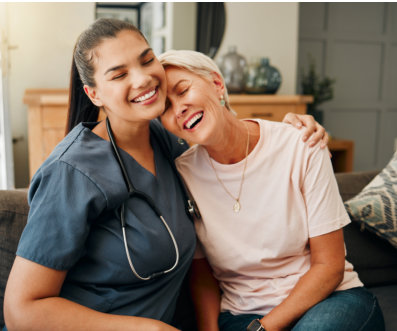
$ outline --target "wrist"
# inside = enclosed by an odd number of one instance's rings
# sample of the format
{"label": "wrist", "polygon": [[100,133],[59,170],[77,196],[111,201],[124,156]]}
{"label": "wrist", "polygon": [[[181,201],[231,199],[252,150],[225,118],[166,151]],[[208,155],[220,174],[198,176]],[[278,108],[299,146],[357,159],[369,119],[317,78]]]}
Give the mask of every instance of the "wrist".
{"label": "wrist", "polygon": [[254,319],[247,327],[247,331],[266,331],[266,330],[259,319]]}

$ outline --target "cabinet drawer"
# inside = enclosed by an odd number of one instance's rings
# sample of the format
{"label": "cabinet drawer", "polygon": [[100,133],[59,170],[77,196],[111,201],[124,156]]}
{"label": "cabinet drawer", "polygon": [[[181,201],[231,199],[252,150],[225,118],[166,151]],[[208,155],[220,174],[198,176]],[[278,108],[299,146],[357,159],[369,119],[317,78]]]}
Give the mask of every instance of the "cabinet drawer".
{"label": "cabinet drawer", "polygon": [[232,109],[234,109],[237,113],[237,118],[258,118],[275,121],[281,121],[288,112],[292,112],[302,114],[306,113],[305,107],[301,107],[293,105],[247,105],[235,105],[231,104]]}

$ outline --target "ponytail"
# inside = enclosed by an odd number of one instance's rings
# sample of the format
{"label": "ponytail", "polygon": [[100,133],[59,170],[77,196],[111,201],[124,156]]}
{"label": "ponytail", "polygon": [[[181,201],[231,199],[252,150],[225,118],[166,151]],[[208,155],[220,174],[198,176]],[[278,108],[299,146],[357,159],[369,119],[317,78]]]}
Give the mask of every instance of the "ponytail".
{"label": "ponytail", "polygon": [[93,122],[97,121],[99,113],[99,108],[93,104],[89,98],[84,91],[83,84],[80,78],[74,59],[73,58],[71,69],[69,92],[69,103],[67,124],[66,131],[66,135],[78,124],[82,122]]}

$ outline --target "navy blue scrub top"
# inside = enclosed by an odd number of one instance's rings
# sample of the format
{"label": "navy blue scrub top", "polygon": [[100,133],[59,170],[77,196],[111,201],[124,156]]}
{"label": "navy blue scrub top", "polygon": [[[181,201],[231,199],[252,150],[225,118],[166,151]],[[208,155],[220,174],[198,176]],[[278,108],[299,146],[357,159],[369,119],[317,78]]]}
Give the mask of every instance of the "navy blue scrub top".
{"label": "navy blue scrub top", "polygon": [[30,210],[28,220],[19,244],[17,255],[50,268],[68,271],[60,296],[98,311],[124,315],[150,317],[170,324],[174,311],[179,289],[189,267],[195,250],[195,234],[193,224],[185,213],[181,189],[169,162],[153,135],[153,130],[159,131],[170,150],[172,160],[187,148],[178,143],[175,136],[171,135],[155,120],[150,123],[151,139],[155,157],[156,176],[142,167],[128,154],[120,150],[131,180],[136,187],[153,198],[175,236],[180,253],[180,260],[176,270],[152,280],[143,281],[136,278],[130,268],[125,252],[119,216],[115,210],[126,200],[127,237],[132,261],[138,273],[144,276],[171,268],[175,261],[175,249],[167,230],[148,205],[136,198],[129,199],[126,186],[109,142],[100,138],[90,131],[97,123],[86,123],[77,125],[54,150],[32,179],[29,194]]}

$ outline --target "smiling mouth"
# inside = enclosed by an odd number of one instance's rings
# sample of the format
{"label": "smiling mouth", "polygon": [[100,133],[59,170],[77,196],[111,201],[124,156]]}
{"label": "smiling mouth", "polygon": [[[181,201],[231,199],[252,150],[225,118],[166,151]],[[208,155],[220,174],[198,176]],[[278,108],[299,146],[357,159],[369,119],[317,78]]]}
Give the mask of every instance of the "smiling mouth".
{"label": "smiling mouth", "polygon": [[191,118],[184,124],[184,128],[189,130],[194,128],[198,123],[200,123],[203,117],[203,113],[202,111],[196,114]]}
{"label": "smiling mouth", "polygon": [[139,103],[144,102],[148,100],[154,96],[158,90],[158,87],[155,88],[149,92],[143,95],[132,100],[132,102],[137,103]]}

